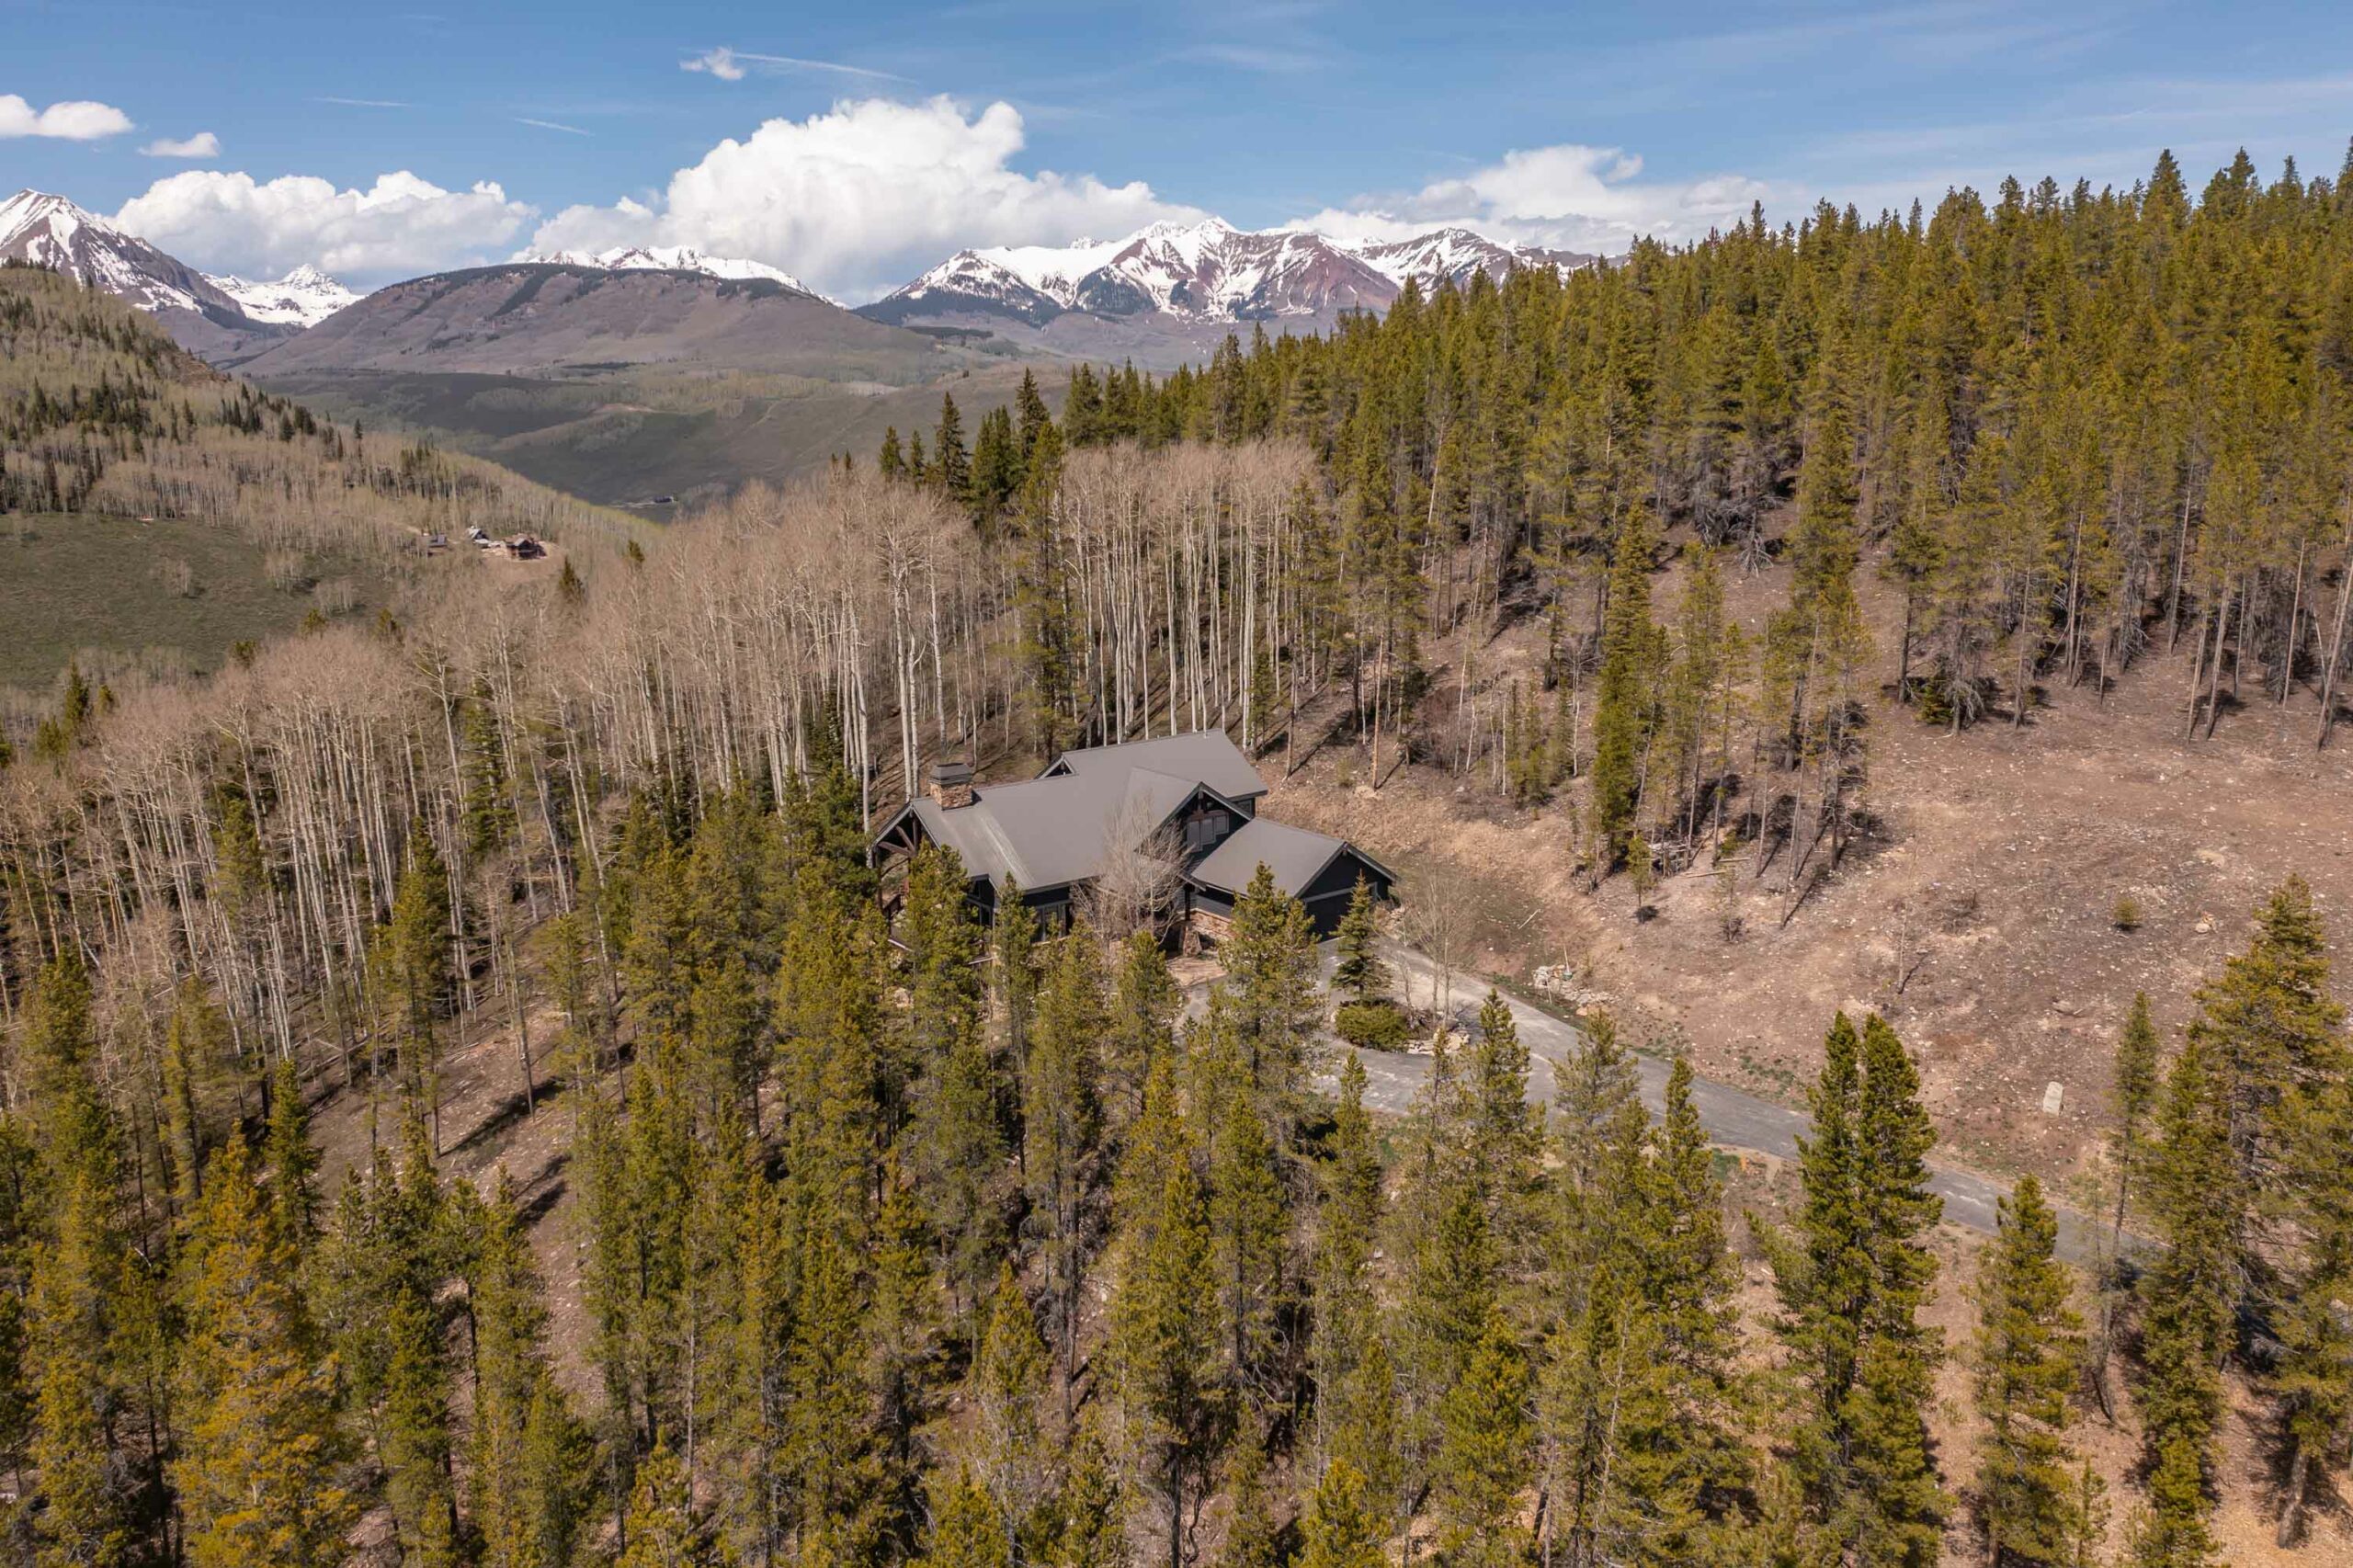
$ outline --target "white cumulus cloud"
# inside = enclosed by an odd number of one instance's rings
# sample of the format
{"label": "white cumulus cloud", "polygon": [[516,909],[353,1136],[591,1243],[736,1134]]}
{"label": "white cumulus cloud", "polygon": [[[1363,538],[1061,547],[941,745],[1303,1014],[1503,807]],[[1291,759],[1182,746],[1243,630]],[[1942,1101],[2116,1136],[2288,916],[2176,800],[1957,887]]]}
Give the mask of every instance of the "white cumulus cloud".
{"label": "white cumulus cloud", "polygon": [[260,183],[243,172],[188,171],[161,180],[126,204],[115,219],[121,226],[206,269],[271,278],[308,262],[350,280],[383,280],[480,262],[506,248],[537,215],[536,208],[510,199],[495,182],[478,182],[468,190],[448,191],[407,171],[381,175],[368,189],[340,189],[325,178],[289,175]]}
{"label": "white cumulus cloud", "polygon": [[1640,157],[1615,148],[1562,144],[1507,152],[1499,161],[1408,192],[1367,195],[1290,223],[1351,240],[1397,239],[1451,223],[1473,228],[1495,239],[1592,252],[1615,253],[1644,235],[1668,241],[1690,240],[1745,217],[1752,203],[1773,194],[1763,182],[1739,176],[1720,176],[1688,181],[1643,180]]}
{"label": "white cumulus cloud", "polygon": [[37,110],[25,97],[13,94],[0,94],[0,139],[32,137],[90,142],[132,130],[132,122],[123,111],[107,104],[85,100],[60,101]]}
{"label": "white cumulus cloud", "polygon": [[164,138],[149,142],[141,150],[145,155],[163,158],[205,160],[218,157],[222,149],[218,135],[208,131],[185,139]]}
{"label": "white cumulus cloud", "polygon": [[532,241],[534,250],[597,250],[623,244],[689,244],[714,255],[750,258],[785,268],[837,299],[873,298],[961,248],[1008,244],[1062,244],[1083,236],[1123,234],[1155,220],[1200,216],[1195,210],[1163,200],[1143,182],[1109,185],[1092,175],[1020,170],[1013,165],[1026,142],[1022,117],[1011,105],[997,101],[972,115],[942,96],[915,104],[877,98],[845,102],[804,120],[770,119],[744,140],[722,141],[693,166],[676,171],[659,199],[568,209],[540,227]]}

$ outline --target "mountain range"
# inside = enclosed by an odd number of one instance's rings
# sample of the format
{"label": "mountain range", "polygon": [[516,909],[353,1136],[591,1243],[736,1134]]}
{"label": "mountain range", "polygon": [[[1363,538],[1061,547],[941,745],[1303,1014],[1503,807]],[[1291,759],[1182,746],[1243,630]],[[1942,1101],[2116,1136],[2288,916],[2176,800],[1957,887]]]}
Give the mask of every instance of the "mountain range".
{"label": "mountain range", "polygon": [[317,268],[303,264],[276,281],[252,281],[232,275],[208,275],[208,280],[236,302],[253,321],[308,329],[364,297]]}
{"label": "mountain range", "polygon": [[[0,205],[0,256],[55,267],[154,314],[183,345],[223,366],[270,356],[279,367],[367,369],[407,367],[526,373],[552,364],[699,361],[745,369],[807,363],[809,346],[744,339],[780,330],[813,338],[822,358],[862,339],[842,316],[1005,351],[1135,361],[1158,369],[1205,358],[1236,327],[1261,324],[1284,332],[1325,331],[1351,312],[1387,310],[1410,280],[1427,289],[1537,266],[1564,270],[1592,263],[1590,256],[1501,244],[1464,228],[1448,227],[1394,241],[1351,243],[1303,229],[1244,231],[1220,221],[1156,223],[1117,241],[962,250],[882,299],[847,312],[789,272],[759,261],[712,256],[688,245],[523,254],[502,267],[437,275],[364,296],[307,265],[272,282],[204,274],[62,197],[26,189]],[[532,275],[513,268],[556,268],[571,281],[509,299]],[[751,310],[747,285],[811,308]],[[298,347],[352,308],[372,300],[384,305]],[[602,295],[591,280],[628,275],[641,281]],[[430,319],[447,329],[421,336],[402,324]]]}
{"label": "mountain range", "polygon": [[790,273],[760,262],[740,258],[713,257],[692,246],[647,247],[620,246],[595,253],[574,250],[526,253],[517,260],[613,271],[679,271],[730,280],[762,279],[814,298],[824,298]]}
{"label": "mountain range", "polygon": [[1506,245],[1455,226],[1396,241],[1351,244],[1305,230],[1243,231],[1214,218],[1195,224],[1158,222],[1121,240],[1056,246],[1009,246],[963,250],[858,313],[894,324],[984,330],[1017,344],[1082,358],[1131,356],[1151,365],[1199,358],[1239,324],[1268,324],[1285,331],[1321,331],[1353,311],[1385,311],[1413,280],[1427,290],[1445,281],[1464,285],[1482,271],[1495,278],[1530,266],[1565,269],[1590,264],[1591,256]]}
{"label": "mountain range", "polygon": [[264,320],[227,288],[137,237],[84,210],[66,198],[27,189],[0,203],[0,261],[12,260],[48,267],[71,276],[86,287],[102,290],[151,314],[184,347],[216,363],[234,363],[301,328],[290,320]]}
{"label": "mountain range", "polygon": [[415,372],[542,376],[562,372],[608,372],[635,367],[743,370],[835,380],[896,381],[926,370],[941,340],[860,317],[797,286],[762,276],[727,278],[686,269],[529,259],[428,276],[381,289],[299,335],[274,345],[244,367],[256,379],[323,372]]}

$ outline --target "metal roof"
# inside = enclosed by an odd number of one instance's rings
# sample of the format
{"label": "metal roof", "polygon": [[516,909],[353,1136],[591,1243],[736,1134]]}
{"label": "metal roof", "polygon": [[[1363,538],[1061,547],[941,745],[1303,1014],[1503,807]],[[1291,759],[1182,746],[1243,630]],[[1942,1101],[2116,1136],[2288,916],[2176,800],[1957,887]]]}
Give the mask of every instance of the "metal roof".
{"label": "metal roof", "polygon": [[1277,892],[1296,897],[1341,853],[1353,850],[1346,841],[1323,834],[1256,818],[1245,823],[1189,872],[1194,881],[1239,896],[1246,889],[1262,863],[1271,873]]}
{"label": "metal roof", "polygon": [[[1097,875],[1111,853],[1131,850],[1170,820],[1199,790],[1232,803],[1263,795],[1267,787],[1242,753],[1222,732],[1210,731],[1062,754],[1044,776],[1030,781],[980,787],[971,805],[948,810],[927,796],[916,797],[901,812],[915,816],[927,838],[957,852],[968,874],[1002,885],[1008,877],[1031,892],[1085,881]],[[1240,895],[1263,862],[1285,895],[1303,891],[1339,853],[1353,853],[1385,879],[1388,871],[1344,839],[1253,817],[1188,873],[1197,884]]]}
{"label": "metal roof", "polygon": [[1214,729],[1062,753],[1040,778],[1123,773],[1141,767],[1188,780],[1202,782],[1230,800],[1245,800],[1264,794],[1267,787],[1244,754],[1222,731]]}
{"label": "metal roof", "polygon": [[[1142,839],[1164,824],[1201,785],[1194,780],[1136,766],[1119,769],[1090,768],[1020,783],[981,787],[972,804],[951,810],[921,796],[910,805],[929,838],[956,850],[969,874],[1000,883],[1009,876],[1029,892],[1074,883],[1096,876],[1110,850],[1137,848]],[[1139,845],[1111,846],[1114,830],[1135,830]]]}

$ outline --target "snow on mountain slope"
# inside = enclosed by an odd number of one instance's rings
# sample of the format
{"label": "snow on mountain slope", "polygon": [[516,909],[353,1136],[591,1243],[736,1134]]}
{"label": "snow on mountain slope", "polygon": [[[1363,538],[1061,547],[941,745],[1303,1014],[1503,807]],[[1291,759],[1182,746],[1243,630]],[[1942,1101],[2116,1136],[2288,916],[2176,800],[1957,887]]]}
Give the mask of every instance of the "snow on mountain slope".
{"label": "snow on mountain slope", "polygon": [[1349,309],[1385,309],[1410,277],[1430,289],[1443,279],[1463,284],[1481,270],[1498,278],[1521,266],[1578,266],[1591,258],[1499,244],[1464,228],[1441,229],[1403,241],[1349,244],[1304,230],[1243,231],[1211,218],[1199,223],[1157,222],[1120,242],[1083,240],[1065,246],[1004,246],[961,251],[864,311],[882,320],[977,315],[1007,315],[1038,327],[1073,311],[1118,319],[1159,312],[1187,323],[1326,318]]}
{"label": "snow on mountain slope", "polygon": [[1449,279],[1461,288],[1482,270],[1498,281],[1511,271],[1529,267],[1551,267],[1570,271],[1596,258],[1581,254],[1500,244],[1466,228],[1448,227],[1393,242],[1366,242],[1352,247],[1354,253],[1401,288],[1408,278],[1418,279],[1426,290]]}
{"label": "snow on mountain slope", "polygon": [[304,265],[275,281],[251,281],[233,276],[207,276],[207,280],[241,306],[248,316],[258,322],[307,328],[357,301],[362,296],[314,267]]}
{"label": "snow on mountain slope", "polygon": [[816,296],[816,291],[786,271],[751,259],[710,256],[692,246],[621,246],[600,252],[564,251],[526,254],[517,260],[597,268],[604,270],[660,270],[690,272],[724,279],[758,279],[775,282],[797,292]]}
{"label": "snow on mountain slope", "polygon": [[146,312],[239,310],[234,301],[183,264],[60,196],[25,189],[0,204],[0,259],[18,259],[68,274],[85,286],[103,290]]}
{"label": "snow on mountain slope", "polygon": [[88,287],[108,292],[154,317],[181,346],[220,365],[233,364],[301,328],[292,321],[256,317],[222,287],[172,256],[61,196],[26,189],[0,203],[0,259],[15,259],[53,268]]}

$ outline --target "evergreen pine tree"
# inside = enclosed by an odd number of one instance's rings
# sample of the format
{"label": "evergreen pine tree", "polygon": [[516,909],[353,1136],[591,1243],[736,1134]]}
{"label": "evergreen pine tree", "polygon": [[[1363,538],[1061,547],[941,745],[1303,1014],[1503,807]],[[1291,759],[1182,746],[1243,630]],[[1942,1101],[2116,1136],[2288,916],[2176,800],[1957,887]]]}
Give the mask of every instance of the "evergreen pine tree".
{"label": "evergreen pine tree", "polygon": [[279,1059],[270,1077],[270,1102],[264,1142],[264,1154],[268,1176],[267,1202],[278,1240],[300,1254],[315,1236],[317,1196],[315,1189],[318,1155],[311,1142],[299,1064],[290,1052]]}
{"label": "evergreen pine tree", "polygon": [[[1108,1357],[1141,1482],[1157,1499],[1165,1522],[1168,1568],[1186,1568],[1192,1515],[1209,1471],[1220,1408],[1214,1363],[1218,1319],[1209,1226],[1200,1187],[1191,1167],[1189,1140],[1168,1105],[1173,1145],[1137,1140],[1128,1157],[1135,1165],[1133,1216],[1125,1223],[1112,1300]],[[1154,1100],[1173,1096],[1172,1080],[1165,1074],[1155,1075],[1156,1094],[1148,1094],[1146,1119],[1154,1113]],[[1165,1166],[1154,1191],[1150,1173]]]}
{"label": "evergreen pine tree", "polygon": [[1285,1295],[1287,1216],[1272,1144],[1256,1105],[1247,1096],[1232,1095],[1217,1119],[1209,1167],[1209,1211],[1212,1256],[1225,1336],[1226,1376],[1241,1408],[1249,1409],[1280,1388],[1279,1381],[1269,1376]]}
{"label": "evergreen pine tree", "polygon": [[472,1216],[468,1299],[474,1361],[472,1432],[469,1471],[472,1524],[482,1540],[485,1568],[561,1568],[569,1562],[586,1509],[590,1458],[585,1432],[572,1415],[546,1359],[544,1341],[549,1314],[512,1186],[503,1166],[492,1196]]}
{"label": "evergreen pine tree", "polygon": [[1530,1394],[1530,1377],[1525,1356],[1498,1312],[1493,1312],[1464,1361],[1461,1375],[1441,1397],[1438,1415],[1439,1438],[1431,1478],[1433,1501],[1439,1521],[1438,1546],[1452,1562],[1508,1564],[1518,1560],[1520,1534],[1517,1522],[1517,1500],[1527,1475],[1532,1433],[1527,1408]]}
{"label": "evergreen pine tree", "polygon": [[[2150,1214],[2161,1250],[2143,1277],[2141,1408],[2146,1453],[2154,1473],[2150,1501],[2154,1534],[2143,1529],[2139,1539],[2165,1543],[2165,1552],[2191,1550],[2181,1543],[2204,1540],[2205,1477],[2223,1404],[2220,1371],[2229,1343],[2234,1301],[2234,1212],[2216,1199],[2234,1187],[2227,1103],[2210,1064],[2210,1040],[2194,1030],[2167,1078],[2158,1121],[2161,1141],[2149,1171]],[[2158,1556],[2150,1562],[2202,1560]]]}
{"label": "evergreen pine tree", "polygon": [[1994,1562],[2006,1564],[2065,1565],[2083,1528],[2076,1513],[2076,1460],[2065,1440],[2080,1345],[2080,1321],[2069,1306],[2069,1279],[2056,1258],[2057,1218],[2030,1173],[1998,1207],[1997,1233],[1977,1280],[1978,1326],[1973,1356],[1975,1407],[1984,1429],[1975,1480],[1977,1515]]}
{"label": "evergreen pine tree", "polygon": [[1336,990],[1348,994],[1360,1004],[1390,1001],[1390,970],[1379,952],[1380,935],[1376,905],[1369,881],[1359,877],[1336,933],[1336,961],[1330,985]]}
{"label": "evergreen pine tree", "polygon": [[2108,1147],[2114,1197],[2106,1256],[2098,1273],[2098,1312],[2089,1349],[2087,1373],[2095,1392],[2106,1408],[2108,1359],[2120,1332],[2120,1321],[2133,1273],[2123,1256],[2123,1231],[2135,1203],[2144,1199],[2146,1168],[2151,1160],[2152,1119],[2160,1088],[2159,1042],[2145,993],[2137,993],[2117,1044]]}
{"label": "evergreen pine tree", "polygon": [[1170,971],[1165,952],[1154,933],[1139,929],[1120,948],[1104,1054],[1107,1097],[1118,1105],[1121,1124],[1131,1120],[1140,1112],[1142,1091],[1154,1066],[1174,1050],[1176,1019],[1183,1009],[1184,995]]}
{"label": "evergreen pine tree", "polygon": [[1262,863],[1235,905],[1230,934],[1222,950],[1234,1021],[1245,1051],[1248,1082],[1260,1099],[1267,1120],[1284,1147],[1306,1108],[1307,1075],[1313,1065],[1313,1032],[1320,1015],[1316,995],[1316,962],[1313,929],[1299,901],[1277,892],[1271,872]]}
{"label": "evergreen pine tree", "polygon": [[665,1448],[658,1448],[640,1465],[629,1505],[617,1568],[726,1568],[733,1559],[711,1541],[696,1513],[689,1482],[682,1463]]}
{"label": "evergreen pine tree", "polygon": [[1328,1464],[1309,1498],[1302,1523],[1301,1568],[1383,1568],[1388,1562],[1377,1513],[1368,1506],[1366,1479],[1344,1459],[1336,1459]]}
{"label": "evergreen pine tree", "polygon": [[916,1561],[924,1568],[1011,1568],[1014,1560],[1007,1543],[1007,1534],[995,1502],[969,1474],[960,1471],[936,1479],[932,1489],[930,1527],[922,1554]]}
{"label": "evergreen pine tree", "polygon": [[1125,1568],[1130,1560],[1127,1545],[1125,1499],[1117,1471],[1093,1423],[1081,1426],[1055,1510],[1057,1528],[1041,1559],[1051,1568]]}
{"label": "evergreen pine tree", "polygon": [[1785,1311],[1779,1328],[1808,1398],[1795,1437],[1796,1469],[1816,1521],[1856,1552],[1890,1564],[1934,1562],[1944,1501],[1935,1476],[1923,1415],[1932,1392],[1938,1336],[1916,1322],[1935,1278],[1936,1260],[1924,1242],[1942,1207],[1927,1189],[1925,1156],[1935,1136],[1917,1097],[1917,1076],[1894,1032],[1874,1014],[1859,1036],[1842,1013],[1825,1039],[1825,1063],[1813,1097],[1813,1131],[1801,1145],[1802,1205],[1797,1245],[1778,1249],[1774,1265]]}
{"label": "evergreen pine tree", "polygon": [[105,1417],[119,1397],[109,1374],[109,1353],[122,1271],[119,1240],[108,1216],[108,1199],[90,1173],[77,1172],[57,1203],[52,1239],[36,1244],[32,1251],[27,1346],[34,1381],[33,1424],[28,1456],[38,1477],[39,1511],[34,1517],[36,1568],[113,1568],[136,1562],[132,1509],[124,1474],[113,1462]]}
{"label": "evergreen pine tree", "polygon": [[1000,1549],[1010,1558],[1017,1531],[1042,1502],[1047,1472],[1042,1400],[1051,1362],[1033,1313],[1009,1267],[1002,1271],[989,1306],[971,1371],[977,1474],[972,1478],[988,1497],[1003,1538]]}
{"label": "evergreen pine tree", "polygon": [[379,1458],[386,1475],[386,1496],[402,1542],[405,1562],[418,1568],[447,1568],[462,1561],[454,1489],[448,1375],[439,1343],[440,1326],[426,1303],[404,1293],[391,1303],[384,1319],[385,1369],[379,1431]]}
{"label": "evergreen pine tree", "polygon": [[1642,787],[1642,758],[1651,722],[1659,637],[1650,611],[1648,583],[1650,542],[1644,517],[1638,510],[1630,511],[1614,544],[1605,619],[1594,731],[1595,756],[1592,769],[1592,812],[1597,876],[1617,861],[1633,831]]}
{"label": "evergreen pine tree", "polygon": [[371,973],[386,1000],[388,1032],[398,1049],[398,1069],[403,1090],[432,1129],[438,1153],[440,1079],[438,1021],[449,992],[449,948],[446,872],[427,834],[413,824],[408,855],[397,889],[390,922],[380,929],[370,960]]}
{"label": "evergreen pine tree", "polygon": [[243,1142],[233,1137],[213,1159],[201,1206],[192,1219],[184,1261],[183,1319],[190,1332],[179,1359],[184,1423],[169,1476],[185,1521],[182,1546],[193,1568],[241,1568],[262,1562],[291,1568],[326,1568],[344,1560],[344,1535],[358,1511],[341,1483],[345,1448],[336,1426],[332,1372],[314,1354],[315,1341],[297,1282],[296,1247],[275,1204],[266,1204],[252,1177]]}
{"label": "evergreen pine tree", "polygon": [[943,394],[941,412],[936,431],[928,479],[953,505],[967,506],[972,505],[972,475],[971,460],[963,440],[961,416],[951,394]]}
{"label": "evergreen pine tree", "polygon": [[1065,1389],[1065,1415],[1069,1409],[1069,1383],[1076,1371],[1079,1298],[1085,1259],[1082,1218],[1100,1127],[1098,1049],[1108,1020],[1097,943],[1091,933],[1077,928],[1055,944],[1040,996],[1024,1085],[1025,1172],[1032,1202],[1044,1231],[1054,1302],[1054,1332]]}

